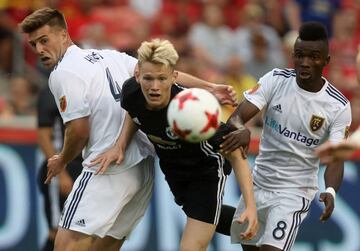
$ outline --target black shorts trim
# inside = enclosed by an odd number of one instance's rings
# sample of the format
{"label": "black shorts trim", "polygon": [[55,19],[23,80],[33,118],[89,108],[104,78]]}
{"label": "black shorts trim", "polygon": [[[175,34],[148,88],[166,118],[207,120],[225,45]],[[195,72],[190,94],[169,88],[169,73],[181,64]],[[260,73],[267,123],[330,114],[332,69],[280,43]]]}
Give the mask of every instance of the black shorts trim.
{"label": "black shorts trim", "polygon": [[290,230],[287,237],[283,250],[286,251],[290,250],[295,240],[299,227],[301,222],[302,214],[308,212],[311,204],[310,201],[304,198],[302,198],[302,207],[299,211],[295,211],[293,215],[293,218]]}
{"label": "black shorts trim", "polygon": [[220,154],[211,150],[214,148],[206,141],[204,141],[200,143],[200,147],[201,149],[207,156],[215,158],[217,162],[218,166],[217,171],[219,180],[218,184],[217,199],[217,203],[215,215],[213,224],[217,225],[220,217],[222,203],[223,201],[224,190],[227,177],[224,172],[224,168],[225,162],[224,157]]}
{"label": "black shorts trim", "polygon": [[84,172],[79,183],[79,185],[76,189],[70,203],[67,208],[66,212],[64,212],[65,216],[62,227],[68,229],[70,226],[75,213],[81,199],[84,191],[88,183],[88,182],[92,176],[92,173],[88,172]]}

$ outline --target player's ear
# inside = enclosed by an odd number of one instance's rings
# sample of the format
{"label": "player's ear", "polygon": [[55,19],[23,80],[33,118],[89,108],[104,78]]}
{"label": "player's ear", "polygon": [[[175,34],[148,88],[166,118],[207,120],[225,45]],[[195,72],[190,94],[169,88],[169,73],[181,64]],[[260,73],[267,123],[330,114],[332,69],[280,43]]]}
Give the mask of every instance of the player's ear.
{"label": "player's ear", "polygon": [[62,40],[63,38],[63,41],[67,40],[68,36],[67,30],[63,29],[62,28],[59,32],[61,37]]}
{"label": "player's ear", "polygon": [[140,74],[139,69],[137,66],[134,72],[134,75],[137,82],[140,83]]}
{"label": "player's ear", "polygon": [[325,65],[328,65],[330,61],[331,58],[330,55],[327,55],[325,62]]}
{"label": "player's ear", "polygon": [[174,70],[173,73],[173,82],[175,82],[178,76],[178,71]]}

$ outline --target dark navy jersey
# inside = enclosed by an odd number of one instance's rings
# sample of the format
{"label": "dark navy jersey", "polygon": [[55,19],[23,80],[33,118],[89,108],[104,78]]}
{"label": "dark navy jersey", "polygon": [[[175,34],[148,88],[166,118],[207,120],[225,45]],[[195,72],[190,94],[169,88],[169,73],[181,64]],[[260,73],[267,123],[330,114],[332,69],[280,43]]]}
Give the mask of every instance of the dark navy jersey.
{"label": "dark navy jersey", "polygon": [[[121,104],[124,109],[128,111],[133,120],[137,125],[147,136],[154,146],[157,154],[160,160],[160,166],[165,173],[170,170],[178,170],[178,172],[191,173],[197,173],[199,174],[211,172],[223,172],[226,174],[230,173],[230,167],[221,154],[216,152],[221,141],[221,136],[217,135],[209,140],[198,143],[189,143],[178,138],[172,131],[167,121],[167,110],[168,106],[160,110],[149,110],[145,107],[146,102],[140,87],[134,77],[129,79],[124,83],[122,91]],[[171,87],[171,99],[184,88],[176,84]],[[228,130],[218,130],[223,135],[227,134]]]}

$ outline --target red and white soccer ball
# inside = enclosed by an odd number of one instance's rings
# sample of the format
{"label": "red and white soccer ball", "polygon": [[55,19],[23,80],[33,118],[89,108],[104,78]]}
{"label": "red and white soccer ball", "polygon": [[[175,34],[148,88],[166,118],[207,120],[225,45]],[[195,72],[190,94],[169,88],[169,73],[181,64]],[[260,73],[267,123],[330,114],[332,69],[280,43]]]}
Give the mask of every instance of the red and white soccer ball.
{"label": "red and white soccer ball", "polygon": [[220,123],[221,113],[221,109],[218,101],[211,93],[203,89],[193,88],[186,89],[177,94],[170,102],[167,112],[167,119],[173,133],[184,140],[192,143],[196,143],[207,139],[214,135]]}

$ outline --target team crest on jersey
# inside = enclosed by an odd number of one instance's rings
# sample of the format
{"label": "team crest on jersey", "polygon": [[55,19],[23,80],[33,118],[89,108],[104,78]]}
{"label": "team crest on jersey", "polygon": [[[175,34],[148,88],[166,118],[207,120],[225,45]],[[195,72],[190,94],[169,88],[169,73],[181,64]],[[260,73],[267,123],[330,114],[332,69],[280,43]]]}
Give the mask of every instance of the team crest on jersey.
{"label": "team crest on jersey", "polygon": [[175,140],[179,138],[173,131],[169,125],[167,128],[166,126],[166,135],[171,139]]}
{"label": "team crest on jersey", "polygon": [[320,129],[322,126],[325,120],[324,118],[314,115],[312,115],[310,122],[310,129],[314,132]]}
{"label": "team crest on jersey", "polygon": [[253,88],[248,91],[248,94],[252,94],[256,92],[260,86],[260,85],[258,82],[257,85],[253,87]]}
{"label": "team crest on jersey", "polygon": [[59,101],[60,107],[60,111],[63,112],[65,111],[67,107],[67,102],[65,94],[64,96],[60,97]]}
{"label": "team crest on jersey", "polygon": [[348,126],[346,126],[344,133],[344,139],[347,139],[349,137],[350,131],[350,127]]}

